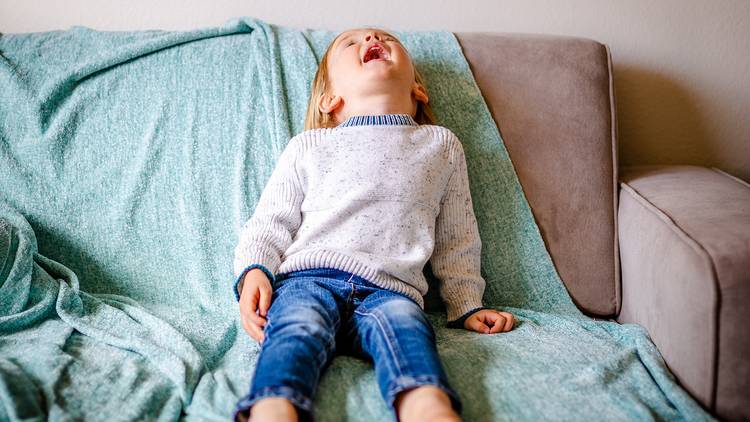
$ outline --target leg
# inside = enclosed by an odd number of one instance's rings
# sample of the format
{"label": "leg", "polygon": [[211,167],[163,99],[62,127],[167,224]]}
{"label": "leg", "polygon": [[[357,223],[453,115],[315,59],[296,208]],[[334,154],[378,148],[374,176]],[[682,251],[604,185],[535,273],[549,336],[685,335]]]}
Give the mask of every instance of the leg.
{"label": "leg", "polygon": [[350,322],[356,334],[352,340],[352,345],[360,353],[371,358],[374,362],[376,375],[382,395],[387,403],[394,411],[399,421],[399,408],[426,403],[428,396],[437,399],[428,410],[439,410],[440,399],[448,398],[443,404],[448,406],[446,410],[460,413],[461,405],[459,397],[449,384],[437,352],[434,331],[424,312],[414,301],[399,294],[385,290],[377,290],[366,297],[355,310]]}
{"label": "leg", "polygon": [[247,415],[247,411],[259,400],[274,397],[282,397],[288,400],[295,406],[301,420],[312,420],[313,398],[320,376],[332,359],[335,348],[335,336],[340,324],[339,304],[334,294],[325,287],[325,283],[317,279],[301,277],[285,279],[273,292],[271,306],[268,312],[263,341],[253,377],[249,394],[238,403],[235,412],[235,421]]}

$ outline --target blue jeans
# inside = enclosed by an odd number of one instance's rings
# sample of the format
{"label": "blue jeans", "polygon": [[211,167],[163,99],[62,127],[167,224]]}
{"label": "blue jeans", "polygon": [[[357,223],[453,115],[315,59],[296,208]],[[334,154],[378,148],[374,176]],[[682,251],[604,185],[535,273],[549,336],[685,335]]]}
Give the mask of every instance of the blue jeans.
{"label": "blue jeans", "polygon": [[337,352],[373,362],[380,391],[387,404],[394,412],[395,420],[399,421],[394,404],[396,396],[401,391],[424,385],[436,386],[447,393],[456,412],[461,413],[461,403],[458,395],[450,386],[437,352],[433,327],[418,304],[407,296],[381,288],[361,277],[334,268],[317,268],[281,274],[274,280],[271,306],[268,312],[263,341],[248,395],[237,403],[234,413],[235,422],[241,412],[245,414],[256,401],[266,397],[284,397],[291,401],[297,410],[300,421],[313,421],[313,398],[321,376]]}

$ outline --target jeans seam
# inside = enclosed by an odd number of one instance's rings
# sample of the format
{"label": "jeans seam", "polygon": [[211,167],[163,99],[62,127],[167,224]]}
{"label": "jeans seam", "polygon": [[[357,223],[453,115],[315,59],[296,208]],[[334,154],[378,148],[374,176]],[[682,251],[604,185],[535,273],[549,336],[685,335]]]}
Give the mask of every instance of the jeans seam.
{"label": "jeans seam", "polygon": [[334,329],[333,334],[326,330],[327,338],[325,339],[325,343],[323,348],[318,356],[318,360],[323,367],[329,355],[333,355],[335,344],[335,334],[338,330],[334,323]]}
{"label": "jeans seam", "polygon": [[347,298],[345,305],[347,315],[350,315],[352,310],[354,307],[353,299],[354,299],[356,291],[356,285],[351,281],[354,277],[354,274],[351,274],[349,278],[345,281],[350,285],[351,289]]}
{"label": "jeans seam", "polygon": [[385,335],[386,343],[390,352],[393,356],[395,365],[398,371],[399,377],[404,376],[404,372],[401,366],[402,362],[401,356],[396,350],[395,341],[390,331],[386,329],[383,323],[379,317],[374,313],[368,312],[364,312],[355,310],[355,313],[366,316],[372,316],[382,331]]}
{"label": "jeans seam", "polygon": [[267,321],[264,327],[263,328],[263,333],[264,337],[263,342],[265,342],[269,340],[269,335],[271,331],[271,327],[272,323],[271,318],[268,318],[268,314],[266,320]]}

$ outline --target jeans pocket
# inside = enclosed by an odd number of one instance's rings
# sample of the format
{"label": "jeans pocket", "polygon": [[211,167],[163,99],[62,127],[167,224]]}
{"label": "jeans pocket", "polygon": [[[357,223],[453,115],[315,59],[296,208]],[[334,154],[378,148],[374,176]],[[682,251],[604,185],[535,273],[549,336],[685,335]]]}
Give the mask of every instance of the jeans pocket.
{"label": "jeans pocket", "polygon": [[271,283],[272,291],[275,291],[283,285],[288,279],[288,277],[283,276],[285,277],[278,278],[280,277],[275,277],[273,281]]}

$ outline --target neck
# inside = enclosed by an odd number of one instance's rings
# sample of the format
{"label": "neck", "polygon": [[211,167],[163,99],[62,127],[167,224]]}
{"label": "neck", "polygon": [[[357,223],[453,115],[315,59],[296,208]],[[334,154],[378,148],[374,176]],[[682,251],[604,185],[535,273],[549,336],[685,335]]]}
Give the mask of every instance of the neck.
{"label": "neck", "polygon": [[415,98],[408,96],[396,96],[384,94],[382,95],[372,95],[362,98],[358,98],[352,101],[344,101],[343,105],[335,115],[337,123],[345,122],[350,116],[365,115],[394,114],[407,114],[411,116],[415,116],[417,107]]}

